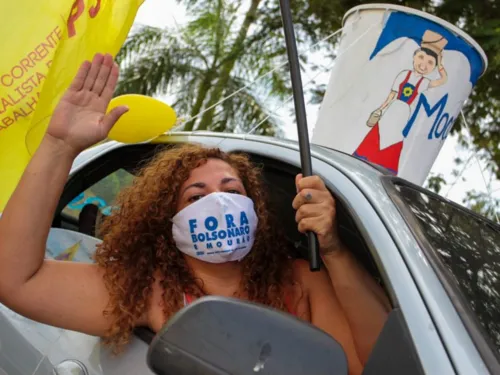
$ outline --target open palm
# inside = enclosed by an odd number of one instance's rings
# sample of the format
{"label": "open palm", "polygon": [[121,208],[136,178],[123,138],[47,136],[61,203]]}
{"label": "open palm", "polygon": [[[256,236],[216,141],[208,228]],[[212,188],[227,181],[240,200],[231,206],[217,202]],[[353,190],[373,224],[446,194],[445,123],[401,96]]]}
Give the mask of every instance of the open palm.
{"label": "open palm", "polygon": [[111,55],[96,54],[91,64],[88,60],[82,64],[75,78],[55,109],[47,130],[47,134],[63,142],[75,151],[79,152],[92,145],[106,138],[110,130],[121,115],[127,111],[126,107],[117,107],[106,115],[106,109],[112,97],[118,78],[118,66],[113,60]]}

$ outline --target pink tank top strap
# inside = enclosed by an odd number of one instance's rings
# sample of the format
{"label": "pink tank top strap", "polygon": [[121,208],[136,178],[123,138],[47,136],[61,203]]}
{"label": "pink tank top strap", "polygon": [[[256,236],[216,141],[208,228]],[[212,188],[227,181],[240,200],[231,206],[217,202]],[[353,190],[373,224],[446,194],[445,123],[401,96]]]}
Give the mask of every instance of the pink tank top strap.
{"label": "pink tank top strap", "polygon": [[193,302],[194,300],[194,298],[189,294],[185,293],[183,294],[184,306],[186,306]]}

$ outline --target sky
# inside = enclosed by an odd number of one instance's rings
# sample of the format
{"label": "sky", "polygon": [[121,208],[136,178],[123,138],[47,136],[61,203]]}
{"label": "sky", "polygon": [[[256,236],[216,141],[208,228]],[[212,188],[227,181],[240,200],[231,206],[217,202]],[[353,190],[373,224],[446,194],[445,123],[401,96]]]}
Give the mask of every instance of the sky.
{"label": "sky", "polygon": [[[433,166],[431,173],[442,174],[449,183],[440,193],[449,199],[461,204],[466,192],[472,190],[488,192],[484,179],[489,181],[491,176],[486,172],[481,172],[484,167],[476,158],[472,157],[467,167],[463,171],[462,177],[466,180],[460,179],[453,184],[456,179],[451,173],[455,167],[454,160],[458,157],[464,160],[468,159],[473,153],[461,148],[458,143],[457,137],[450,136],[445,142]],[[145,0],[136,17],[135,25],[148,25],[158,27],[176,28],[182,26],[186,19],[184,7],[173,0]],[[319,106],[311,106],[306,107],[310,135],[315,123]],[[297,132],[294,123],[284,126],[285,137],[292,139],[297,139]],[[293,101],[279,105],[283,106],[276,112],[286,120],[286,115],[293,107]],[[493,196],[500,198],[500,181],[493,181],[490,186]],[[329,74],[323,74],[315,78],[316,83],[328,83]],[[309,71],[304,74],[302,80],[305,86],[314,75]]]}

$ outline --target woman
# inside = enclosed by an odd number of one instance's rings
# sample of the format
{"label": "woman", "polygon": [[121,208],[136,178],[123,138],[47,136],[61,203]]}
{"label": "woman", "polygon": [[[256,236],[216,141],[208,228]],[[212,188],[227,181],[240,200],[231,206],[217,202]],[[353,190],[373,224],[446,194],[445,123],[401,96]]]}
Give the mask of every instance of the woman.
{"label": "woman", "polygon": [[156,331],[187,302],[206,294],[237,297],[258,302],[292,313],[326,331],[341,343],[347,355],[351,374],[359,374],[384,323],[389,305],[383,292],[339,241],[335,228],[335,206],[333,198],[318,177],[296,178],[298,193],[293,203],[299,230],[316,232],[327,271],[310,273],[305,262],[288,260],[285,244],[277,235],[268,215],[258,170],[244,156],[226,154],[217,149],[185,146],[160,154],[118,199],[119,208],[103,225],[104,242],[96,252],[96,265],[44,259],[45,244],[53,215],[74,158],[79,152],[105,138],[113,125],[128,108],[120,107],[104,116],[118,78],[118,68],[110,56],[96,55],[92,63],[85,62],[55,111],[42,143],[27,168],[0,221],[0,301],[24,316],[43,323],[102,337],[117,350],[128,342],[135,326],[147,326]]}

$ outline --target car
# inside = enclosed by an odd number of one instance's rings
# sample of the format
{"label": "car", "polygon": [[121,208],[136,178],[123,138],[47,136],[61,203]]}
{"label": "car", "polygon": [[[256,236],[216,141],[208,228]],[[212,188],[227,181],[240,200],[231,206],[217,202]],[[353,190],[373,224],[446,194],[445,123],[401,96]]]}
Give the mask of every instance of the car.
{"label": "car", "polygon": [[[338,151],[311,144],[313,172],[323,178],[337,202],[337,214],[341,238],[364,266],[384,288],[389,296],[393,307],[365,368],[365,374],[500,374],[500,226],[493,222],[432,192],[393,175],[382,168]],[[140,167],[160,150],[184,143],[196,143],[229,151],[247,153],[255,163],[262,166],[264,178],[270,192],[273,212],[278,213],[296,257],[307,257],[307,238],[298,232],[291,203],[296,193],[293,177],[301,171],[298,142],[270,137],[207,132],[173,132],[141,144],[125,144],[109,141],[95,146],[81,153],[75,160],[57,208],[47,244],[47,257],[91,263],[93,250],[100,241],[97,234],[101,218],[114,210],[113,201],[116,194],[130,183]],[[99,338],[48,326],[31,321],[0,305],[0,375],[38,375],[71,373],[95,375],[106,374],[152,374],[146,363],[147,350],[154,334],[145,328],[138,329],[125,352],[116,358],[101,344]]]}

